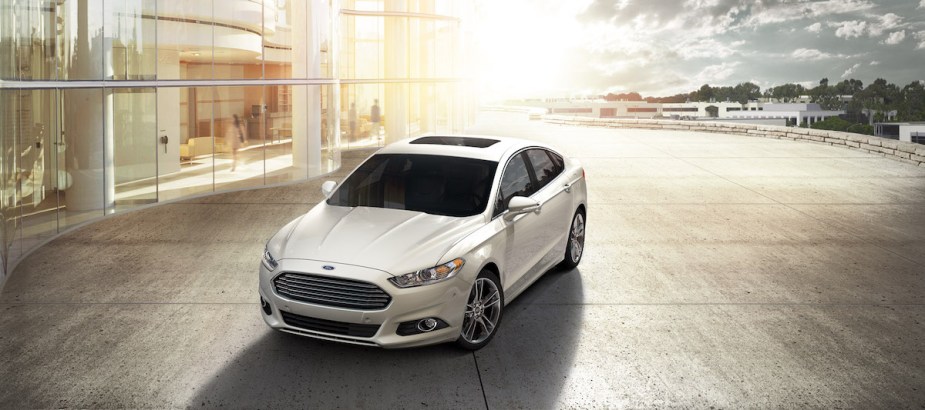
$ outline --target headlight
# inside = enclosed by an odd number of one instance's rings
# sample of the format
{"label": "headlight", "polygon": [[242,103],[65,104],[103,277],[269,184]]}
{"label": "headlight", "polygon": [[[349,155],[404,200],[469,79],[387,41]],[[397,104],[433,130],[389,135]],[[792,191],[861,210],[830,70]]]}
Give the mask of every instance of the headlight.
{"label": "headlight", "polygon": [[278,266],[278,261],[270,254],[269,250],[265,249],[262,260],[263,265],[270,271],[274,271]]}
{"label": "headlight", "polygon": [[451,278],[461,269],[465,262],[462,258],[457,258],[449,262],[435,267],[414,272],[390,278],[389,279],[394,285],[400,288],[407,288],[436,283]]}

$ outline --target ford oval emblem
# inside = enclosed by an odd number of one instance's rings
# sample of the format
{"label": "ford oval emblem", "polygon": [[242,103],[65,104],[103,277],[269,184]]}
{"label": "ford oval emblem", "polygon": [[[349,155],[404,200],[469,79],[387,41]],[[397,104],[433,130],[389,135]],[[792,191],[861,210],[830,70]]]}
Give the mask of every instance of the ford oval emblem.
{"label": "ford oval emblem", "polygon": [[335,268],[334,266],[326,265],[324,265],[323,268],[325,270],[334,270]]}

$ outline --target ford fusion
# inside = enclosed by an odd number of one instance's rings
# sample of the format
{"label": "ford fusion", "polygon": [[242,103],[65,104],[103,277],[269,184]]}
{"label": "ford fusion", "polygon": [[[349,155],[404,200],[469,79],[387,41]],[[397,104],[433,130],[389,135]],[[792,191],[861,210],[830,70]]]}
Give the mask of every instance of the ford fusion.
{"label": "ford fusion", "polygon": [[584,171],[580,165],[544,145],[517,139],[464,136],[428,136],[389,144],[367,159],[339,184],[329,180],[321,186],[326,199],[305,214],[287,224],[268,241],[260,268],[259,291],[264,320],[274,329],[305,336],[355,344],[388,347],[407,347],[453,341],[465,349],[480,349],[496,334],[505,306],[544,273],[557,265],[569,270],[578,266],[583,254],[587,205]]}

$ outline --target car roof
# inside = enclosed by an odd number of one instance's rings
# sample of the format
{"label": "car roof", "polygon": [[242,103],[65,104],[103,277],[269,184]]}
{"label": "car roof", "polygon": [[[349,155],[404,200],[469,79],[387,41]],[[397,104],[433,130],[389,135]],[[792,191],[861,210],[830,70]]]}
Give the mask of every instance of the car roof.
{"label": "car roof", "polygon": [[[415,137],[401,140],[385,146],[376,154],[402,154],[441,155],[488,160],[498,162],[504,159],[507,154],[528,147],[542,147],[548,149],[552,149],[544,144],[515,138],[478,135],[455,134],[449,135],[429,135]],[[489,145],[488,140],[494,140],[498,142]]]}

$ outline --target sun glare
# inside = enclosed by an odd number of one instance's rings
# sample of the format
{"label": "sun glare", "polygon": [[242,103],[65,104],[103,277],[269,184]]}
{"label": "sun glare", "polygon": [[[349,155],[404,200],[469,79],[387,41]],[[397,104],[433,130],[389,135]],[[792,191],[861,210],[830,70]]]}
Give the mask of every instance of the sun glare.
{"label": "sun glare", "polygon": [[580,62],[567,61],[568,50],[581,42],[581,27],[575,18],[576,14],[585,9],[589,1],[563,2],[544,2],[520,0],[486,1],[480,4],[479,17],[475,24],[475,31],[477,38],[479,61],[475,68],[483,100],[490,101],[519,96],[538,96],[559,94],[563,91],[565,70],[570,64],[579,64]]}

